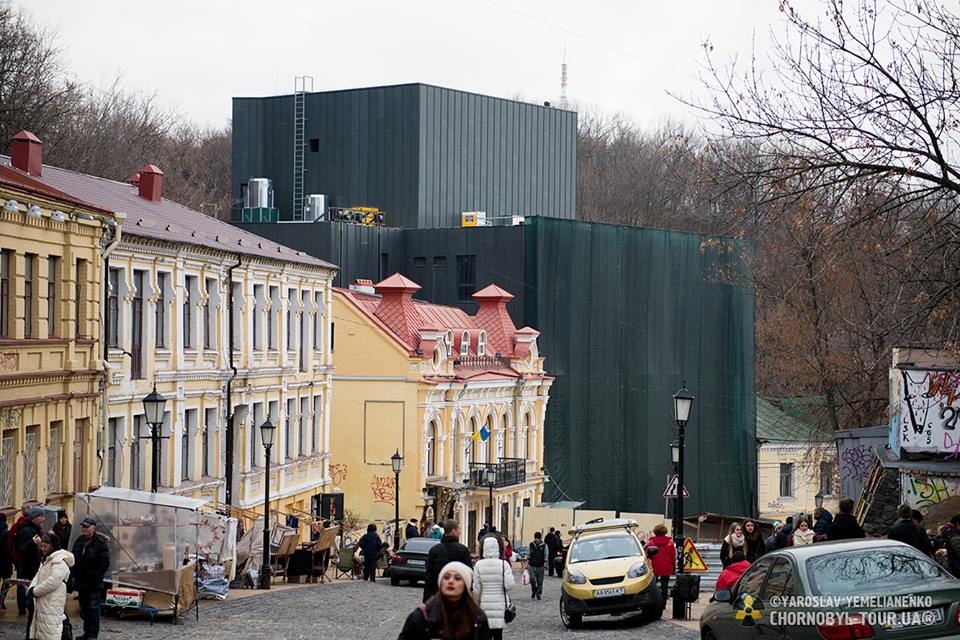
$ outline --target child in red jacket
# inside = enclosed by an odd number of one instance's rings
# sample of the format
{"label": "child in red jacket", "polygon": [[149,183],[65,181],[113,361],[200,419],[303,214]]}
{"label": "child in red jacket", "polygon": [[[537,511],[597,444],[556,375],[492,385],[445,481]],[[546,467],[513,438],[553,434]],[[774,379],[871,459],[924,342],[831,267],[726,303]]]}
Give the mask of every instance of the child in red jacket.
{"label": "child in red jacket", "polygon": [[675,545],[671,538],[667,536],[667,529],[665,525],[659,524],[653,528],[654,537],[649,540],[647,548],[655,547],[659,550],[651,559],[654,574],[659,582],[665,608],[668,593],[669,581],[675,570],[677,553]]}
{"label": "child in red jacket", "polygon": [[731,557],[731,563],[721,573],[717,580],[715,587],[715,591],[730,589],[735,585],[745,571],[751,566],[750,562],[746,560],[744,553],[741,551],[735,551]]}

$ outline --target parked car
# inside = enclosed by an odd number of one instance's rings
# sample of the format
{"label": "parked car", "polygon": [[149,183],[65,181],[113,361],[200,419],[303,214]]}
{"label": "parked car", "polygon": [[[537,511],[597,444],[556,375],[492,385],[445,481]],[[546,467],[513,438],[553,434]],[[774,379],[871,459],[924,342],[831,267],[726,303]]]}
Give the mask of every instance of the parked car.
{"label": "parked car", "polygon": [[565,556],[556,559],[556,565],[563,573],[560,604],[561,623],[569,629],[580,628],[584,616],[619,614],[641,610],[648,619],[655,620],[661,618],[664,604],[661,593],[654,577],[651,564],[641,544],[639,526],[636,521],[621,519],[604,520],[600,519],[578,527],[570,532],[574,537]]}
{"label": "parked car", "polygon": [[928,557],[910,546],[886,538],[829,542],[785,548],[763,556],[746,571],[732,589],[717,591],[701,615],[700,626],[702,640],[719,640],[757,638],[836,640],[859,638],[895,638],[899,640],[960,637],[960,583]]}
{"label": "parked car", "polygon": [[426,562],[430,549],[441,542],[436,539],[421,537],[407,539],[397,552],[390,557],[389,573],[391,585],[395,586],[399,585],[401,580],[409,580],[412,585],[419,581],[424,581],[426,576]]}

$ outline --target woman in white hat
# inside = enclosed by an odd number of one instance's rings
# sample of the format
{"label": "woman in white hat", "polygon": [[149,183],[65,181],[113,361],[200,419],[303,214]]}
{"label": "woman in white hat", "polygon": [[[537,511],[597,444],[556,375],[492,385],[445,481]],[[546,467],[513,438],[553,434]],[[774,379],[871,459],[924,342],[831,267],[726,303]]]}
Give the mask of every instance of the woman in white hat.
{"label": "woman in white hat", "polygon": [[450,562],[440,571],[438,580],[439,592],[418,607],[409,615],[397,640],[434,640],[439,637],[448,640],[490,640],[490,632],[486,616],[472,596],[473,571],[466,565],[460,562]]}

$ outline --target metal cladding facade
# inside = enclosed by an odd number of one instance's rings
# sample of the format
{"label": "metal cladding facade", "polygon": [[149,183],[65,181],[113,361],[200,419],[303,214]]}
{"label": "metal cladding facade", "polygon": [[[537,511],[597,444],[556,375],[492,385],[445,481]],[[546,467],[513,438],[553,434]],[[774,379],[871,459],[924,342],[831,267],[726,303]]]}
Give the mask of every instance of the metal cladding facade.
{"label": "metal cladding facade", "polygon": [[684,381],[696,398],[686,432],[685,483],[691,494],[684,511],[755,515],[757,466],[754,343],[754,293],[748,268],[741,257],[751,246],[730,238],[711,238],[688,233],[539,217],[529,218],[523,226],[416,230],[363,227],[338,223],[241,225],[250,231],[341,265],[337,286],[346,286],[359,277],[376,281],[398,271],[422,286],[416,298],[476,311],[476,302],[463,300],[458,262],[469,255],[475,260],[472,283],[476,290],[495,283],[515,296],[507,308],[517,327],[530,326],[540,331],[539,348],[554,379],[545,425],[545,466],[552,481],[545,486],[546,497],[585,500],[587,508],[656,513],[664,506],[662,494],[672,467],[669,444],[675,437],[672,396]]}
{"label": "metal cladding facade", "polygon": [[[488,217],[531,215],[575,219],[577,116],[574,112],[422,84],[402,85],[305,94],[305,157],[304,194],[327,194],[332,207],[371,206],[384,210],[389,226],[413,228],[459,227],[462,211],[485,211]],[[233,99],[232,196],[238,209],[242,184],[255,177],[272,178],[280,220],[292,220],[293,183],[294,95]]]}

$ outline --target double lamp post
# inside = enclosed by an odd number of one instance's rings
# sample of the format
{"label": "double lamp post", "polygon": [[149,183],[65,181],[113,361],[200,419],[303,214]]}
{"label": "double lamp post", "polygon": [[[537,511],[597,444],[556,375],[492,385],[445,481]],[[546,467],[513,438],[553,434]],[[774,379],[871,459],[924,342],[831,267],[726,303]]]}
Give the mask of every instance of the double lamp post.
{"label": "double lamp post", "polygon": [[671,444],[672,459],[677,468],[676,503],[674,514],[673,532],[677,555],[677,577],[674,589],[673,606],[672,612],[673,618],[682,620],[686,618],[686,601],[682,596],[686,582],[684,577],[683,554],[684,537],[683,528],[684,466],[685,427],[688,421],[693,402],[695,398],[687,389],[684,382],[683,387],[673,396],[675,421],[678,427],[678,440]]}

